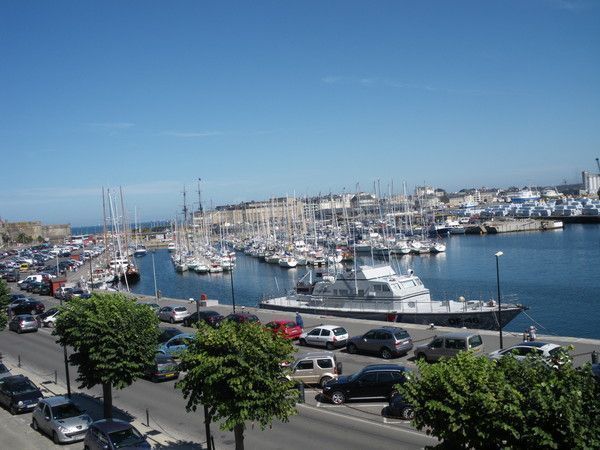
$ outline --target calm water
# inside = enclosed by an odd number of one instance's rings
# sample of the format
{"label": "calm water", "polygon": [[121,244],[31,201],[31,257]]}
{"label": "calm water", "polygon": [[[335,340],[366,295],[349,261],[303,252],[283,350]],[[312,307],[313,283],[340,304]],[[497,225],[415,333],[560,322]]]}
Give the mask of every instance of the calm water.
{"label": "calm water", "polygon": [[[600,338],[600,226],[572,224],[563,230],[479,236],[452,236],[446,240],[447,250],[446,254],[415,256],[403,256],[391,261],[397,270],[413,269],[431,291],[433,299],[454,298],[462,295],[468,298],[496,298],[497,294],[495,253],[500,250],[505,253],[500,259],[500,285],[503,299],[518,302],[529,306],[528,317],[522,314],[506,328],[513,331],[522,331],[535,320],[542,326],[541,331],[550,334]],[[254,306],[263,297],[282,293],[292,287],[306,272],[306,268],[284,269],[238,253],[237,266],[233,275],[236,304]],[[158,288],[164,296],[179,298],[198,297],[201,292],[226,304],[231,304],[231,279],[229,274],[200,275],[195,273],[178,274],[174,271],[167,249],[159,249],[154,254]],[[134,292],[153,295],[154,287],[151,253],[137,260],[143,277],[133,289]],[[368,257],[364,262],[371,263]]]}

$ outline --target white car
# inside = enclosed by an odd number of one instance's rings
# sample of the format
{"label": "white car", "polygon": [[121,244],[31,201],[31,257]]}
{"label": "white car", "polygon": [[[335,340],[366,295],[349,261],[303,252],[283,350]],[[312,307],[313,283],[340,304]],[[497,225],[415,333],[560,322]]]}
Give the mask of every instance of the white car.
{"label": "white car", "polygon": [[59,311],[57,308],[52,308],[37,316],[36,318],[40,327],[48,327],[53,328],[57,319]]}
{"label": "white car", "polygon": [[497,350],[489,354],[489,358],[494,359],[499,359],[510,354],[516,359],[520,361],[524,360],[529,354],[536,354],[550,361],[556,358],[557,355],[561,348],[561,346],[556,344],[536,341],[531,342],[524,342],[501,350]]}
{"label": "white car", "polygon": [[348,333],[344,327],[333,325],[321,325],[301,334],[299,340],[299,345],[310,345],[324,347],[329,350],[340,347],[344,347],[349,337]]}

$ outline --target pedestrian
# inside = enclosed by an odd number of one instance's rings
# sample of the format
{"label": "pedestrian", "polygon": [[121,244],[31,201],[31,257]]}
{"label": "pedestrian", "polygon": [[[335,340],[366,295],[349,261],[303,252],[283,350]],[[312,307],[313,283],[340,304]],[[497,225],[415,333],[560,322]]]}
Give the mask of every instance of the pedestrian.
{"label": "pedestrian", "polygon": [[537,336],[536,335],[537,330],[533,325],[529,327],[529,333],[528,331],[529,337],[529,341],[535,341]]}
{"label": "pedestrian", "polygon": [[529,338],[528,334],[528,330],[527,329],[523,332],[522,336],[523,338],[523,342],[527,342]]}
{"label": "pedestrian", "polygon": [[302,317],[299,312],[296,312],[295,320],[297,325],[302,328],[304,328],[304,323]]}

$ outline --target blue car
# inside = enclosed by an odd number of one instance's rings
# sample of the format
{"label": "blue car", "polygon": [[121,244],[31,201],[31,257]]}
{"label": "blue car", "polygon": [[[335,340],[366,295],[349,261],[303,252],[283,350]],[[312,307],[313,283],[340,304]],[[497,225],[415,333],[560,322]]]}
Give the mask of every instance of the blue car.
{"label": "blue car", "polygon": [[171,338],[164,343],[163,344],[159,344],[157,352],[163,354],[173,357],[176,357],[185,350],[186,350],[190,340],[194,339],[194,334],[188,334],[184,333],[175,336]]}

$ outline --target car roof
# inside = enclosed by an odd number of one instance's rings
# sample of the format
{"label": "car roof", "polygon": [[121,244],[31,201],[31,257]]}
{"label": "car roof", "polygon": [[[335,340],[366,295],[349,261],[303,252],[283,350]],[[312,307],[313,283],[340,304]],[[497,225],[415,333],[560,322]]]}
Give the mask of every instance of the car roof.
{"label": "car roof", "polygon": [[176,338],[193,338],[196,336],[193,334],[185,333],[181,333],[176,335],[175,335],[169,339],[169,341]]}
{"label": "car roof", "polygon": [[324,329],[333,330],[338,328],[342,328],[345,329],[345,327],[336,325],[321,325],[314,328],[315,329]]}
{"label": "car roof", "polygon": [[119,419],[100,419],[102,420],[95,421],[92,425],[106,433],[111,433],[117,431],[125,430],[131,428],[132,426],[130,423]]}
{"label": "car roof", "polygon": [[393,370],[408,371],[409,369],[404,366],[403,366],[396,364],[371,364],[373,365],[368,365],[364,367],[362,371],[365,372],[370,371],[374,371]]}
{"label": "car roof", "polygon": [[322,351],[324,352],[311,352],[303,354],[297,355],[296,360],[305,359],[322,358],[335,357],[335,354],[332,352]]}
{"label": "car roof", "polygon": [[537,341],[533,341],[531,342],[523,342],[514,346],[515,347],[534,347],[539,348],[543,347],[547,345],[557,345],[544,342]]}
{"label": "car roof", "polygon": [[63,396],[55,396],[53,397],[46,397],[41,400],[42,401],[47,404],[51,407],[59,405],[72,403],[73,402],[69,399]]}
{"label": "car roof", "polygon": [[295,323],[293,319],[285,320],[286,319],[283,319],[279,320],[273,320],[268,323],[285,324],[292,322],[294,322]]}
{"label": "car roof", "polygon": [[447,333],[442,335],[434,336],[437,338],[465,338],[473,336],[480,335],[479,334],[475,332],[464,331],[462,332],[455,332]]}

